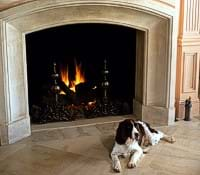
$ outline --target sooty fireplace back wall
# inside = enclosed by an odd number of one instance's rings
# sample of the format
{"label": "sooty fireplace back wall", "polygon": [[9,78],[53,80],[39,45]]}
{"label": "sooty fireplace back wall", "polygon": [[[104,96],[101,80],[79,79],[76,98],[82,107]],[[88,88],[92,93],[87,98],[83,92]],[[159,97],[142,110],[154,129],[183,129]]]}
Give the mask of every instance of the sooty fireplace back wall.
{"label": "sooty fireplace back wall", "polygon": [[32,33],[26,35],[27,59],[28,81],[29,103],[29,108],[31,112],[32,107],[40,105],[45,94],[50,88],[52,84],[53,63],[57,62],[57,69],[60,76],[67,72],[70,80],[71,81],[75,79],[77,73],[76,68],[82,69],[78,72],[83,74],[81,75],[85,82],[92,84],[95,88],[97,87],[95,98],[101,98],[101,88],[100,88],[102,81],[102,74],[105,58],[107,61],[109,86],[108,95],[110,100],[128,104],[130,110],[127,111],[123,114],[132,113],[132,102],[134,97],[135,85],[135,67],[136,45],[136,31],[131,28],[121,26],[106,24],[72,24],[74,25],[69,25],[57,27]]}

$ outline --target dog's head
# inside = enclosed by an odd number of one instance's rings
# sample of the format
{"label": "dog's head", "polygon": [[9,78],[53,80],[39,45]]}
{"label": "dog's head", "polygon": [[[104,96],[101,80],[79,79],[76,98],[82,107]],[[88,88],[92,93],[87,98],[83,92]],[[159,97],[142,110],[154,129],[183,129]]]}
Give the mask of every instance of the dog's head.
{"label": "dog's head", "polygon": [[117,127],[116,137],[115,139],[118,144],[128,144],[132,139],[132,141],[136,139],[137,141],[139,138],[139,133],[137,129],[134,124],[134,120],[130,119],[125,119],[124,121],[120,122],[118,128]]}

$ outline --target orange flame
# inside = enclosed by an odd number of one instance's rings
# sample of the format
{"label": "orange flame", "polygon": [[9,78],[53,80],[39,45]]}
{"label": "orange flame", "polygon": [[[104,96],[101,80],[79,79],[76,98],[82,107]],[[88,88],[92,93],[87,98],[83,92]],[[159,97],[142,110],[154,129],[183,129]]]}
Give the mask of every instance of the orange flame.
{"label": "orange flame", "polygon": [[69,86],[69,81],[68,77],[69,75],[68,71],[68,67],[67,65],[66,69],[62,69],[61,72],[61,77],[62,81],[66,84],[65,85]]}
{"label": "orange flame", "polygon": [[81,83],[84,83],[85,82],[85,78],[84,73],[82,70],[82,68],[81,64],[77,64],[76,60],[75,62],[75,80],[69,80],[69,76],[68,67],[67,65],[66,69],[62,69],[61,72],[61,78],[64,83],[73,91],[75,92],[75,86]]}

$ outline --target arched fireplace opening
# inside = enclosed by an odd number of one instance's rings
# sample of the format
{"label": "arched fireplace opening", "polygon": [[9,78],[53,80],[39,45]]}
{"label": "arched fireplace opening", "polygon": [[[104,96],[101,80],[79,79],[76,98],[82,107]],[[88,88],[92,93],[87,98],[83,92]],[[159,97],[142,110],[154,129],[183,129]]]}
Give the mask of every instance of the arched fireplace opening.
{"label": "arched fireplace opening", "polygon": [[[26,35],[27,72],[28,76],[28,84],[29,106],[30,115],[33,122],[43,122],[65,120],[72,120],[82,118],[91,118],[100,116],[121,115],[133,114],[133,100],[135,97],[135,82],[136,48],[136,30],[131,28],[118,25],[108,24],[87,23],[85,24],[74,24],[56,27],[35,32]],[[54,69],[53,64],[56,63],[56,72],[60,76],[55,80],[60,89],[58,96],[60,105],[58,109],[54,109],[55,95],[52,91],[52,86],[55,86],[52,76]],[[109,83],[108,87],[103,87],[103,83]],[[105,90],[107,99],[105,103]]]}

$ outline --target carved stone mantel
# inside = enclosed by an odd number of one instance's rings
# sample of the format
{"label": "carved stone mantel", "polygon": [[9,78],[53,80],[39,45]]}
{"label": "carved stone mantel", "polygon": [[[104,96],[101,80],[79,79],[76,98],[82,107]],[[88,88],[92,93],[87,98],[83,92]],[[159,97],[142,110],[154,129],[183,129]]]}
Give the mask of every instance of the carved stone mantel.
{"label": "carved stone mantel", "polygon": [[28,106],[26,54],[25,35],[32,32],[56,26],[78,23],[106,23],[130,27],[137,29],[136,44],[137,42],[136,69],[136,78],[134,106],[134,114],[145,121],[159,125],[168,125],[174,123],[175,115],[175,96],[177,41],[178,11],[178,3],[173,0],[114,0],[37,0],[20,5],[0,12],[0,38],[1,42],[0,49],[0,93],[1,97],[0,102],[0,138],[1,144],[13,143],[31,134],[29,111]]}

